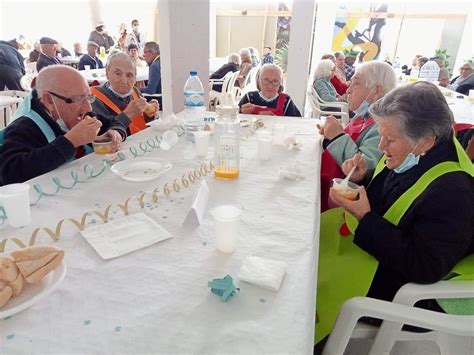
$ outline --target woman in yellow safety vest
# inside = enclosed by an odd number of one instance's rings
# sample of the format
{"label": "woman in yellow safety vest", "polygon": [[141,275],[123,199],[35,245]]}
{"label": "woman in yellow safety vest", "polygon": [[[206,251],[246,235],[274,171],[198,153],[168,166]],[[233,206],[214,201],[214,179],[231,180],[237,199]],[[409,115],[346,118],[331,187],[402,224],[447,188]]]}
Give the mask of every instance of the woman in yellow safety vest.
{"label": "woman in yellow safety vest", "polygon": [[[351,180],[361,185],[359,199],[350,201],[331,188],[330,197],[340,208],[327,211],[321,215],[321,230],[317,301],[316,343],[324,338],[330,331],[342,303],[351,297],[364,296],[391,301],[398,290],[405,284],[411,282],[423,284],[433,283],[446,278],[474,278],[474,166],[453,135],[453,115],[443,95],[435,85],[427,82],[416,82],[393,90],[372,105],[369,111],[376,121],[380,134],[379,149],[384,153],[374,172],[368,172],[364,161],[359,154],[343,163],[342,170],[346,174],[355,166]],[[430,301],[418,306],[450,312],[451,304],[445,300]]]}

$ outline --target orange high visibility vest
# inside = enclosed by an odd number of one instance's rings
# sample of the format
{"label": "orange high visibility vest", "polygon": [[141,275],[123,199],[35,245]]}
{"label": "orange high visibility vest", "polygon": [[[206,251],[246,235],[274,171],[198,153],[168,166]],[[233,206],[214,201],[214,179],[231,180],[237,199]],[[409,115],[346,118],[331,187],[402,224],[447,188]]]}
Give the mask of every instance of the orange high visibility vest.
{"label": "orange high visibility vest", "polygon": [[[118,108],[118,106],[113,103],[103,92],[99,90],[95,87],[91,87],[90,90],[91,94],[93,94],[107,106],[113,110],[114,112],[118,114],[122,112],[122,110]],[[138,132],[147,128],[145,119],[142,113],[134,117],[133,117],[129,126],[130,133],[133,134]],[[137,93],[135,89],[132,92],[132,97],[134,101],[140,97]]]}

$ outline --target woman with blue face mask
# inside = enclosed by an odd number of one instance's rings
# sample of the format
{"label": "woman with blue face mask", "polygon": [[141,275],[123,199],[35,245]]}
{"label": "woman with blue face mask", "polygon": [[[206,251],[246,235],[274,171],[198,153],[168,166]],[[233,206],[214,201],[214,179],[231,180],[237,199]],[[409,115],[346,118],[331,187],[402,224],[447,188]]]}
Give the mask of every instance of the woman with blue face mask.
{"label": "woman with blue face mask", "polygon": [[324,136],[323,146],[324,150],[322,157],[321,170],[321,211],[323,212],[331,207],[328,197],[330,187],[333,178],[345,177],[340,167],[344,161],[359,153],[363,154],[369,170],[373,170],[382,154],[377,146],[379,142],[379,134],[373,119],[368,112],[369,105],[379,99],[396,86],[396,75],[391,66],[385,63],[373,61],[365,63],[358,67],[356,72],[347,91],[348,108],[355,113],[349,124],[345,127],[333,116],[327,116],[324,126],[318,126],[319,133]]}
{"label": "woman with blue face mask", "polygon": [[[474,279],[474,166],[453,134],[453,114],[440,90],[433,84],[426,82],[418,82],[395,89],[370,106],[369,113],[376,121],[380,135],[379,149],[384,153],[373,173],[368,172],[366,162],[358,156],[347,161],[342,166],[343,173],[347,173],[356,166],[351,180],[362,185],[358,200],[349,201],[331,189],[330,198],[345,210],[346,241],[343,253],[351,253],[351,276],[358,274],[357,287],[353,287],[350,297],[364,296],[391,301],[398,290],[406,283],[434,283],[454,273],[465,279]],[[422,306],[435,310],[443,310],[449,313],[452,305],[444,299],[437,302],[432,300]],[[332,275],[334,282],[351,283],[344,275]],[[328,291],[333,299],[337,289],[336,285],[333,290],[318,291],[318,300]],[[323,231],[328,231],[327,225],[321,224],[321,249],[324,244]],[[326,254],[326,259],[334,257]],[[457,264],[463,259],[463,264]]]}

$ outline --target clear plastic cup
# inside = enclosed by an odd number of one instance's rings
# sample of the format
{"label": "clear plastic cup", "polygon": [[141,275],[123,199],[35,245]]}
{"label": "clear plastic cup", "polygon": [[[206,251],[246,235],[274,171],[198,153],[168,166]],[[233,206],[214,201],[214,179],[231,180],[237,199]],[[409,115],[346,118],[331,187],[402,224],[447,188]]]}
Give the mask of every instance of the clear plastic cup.
{"label": "clear plastic cup", "polygon": [[338,194],[350,200],[356,200],[359,193],[360,186],[350,181],[348,181],[347,185],[343,185],[342,182],[345,179],[338,178],[334,178],[332,187]]}
{"label": "clear plastic cup", "polygon": [[86,72],[89,72],[91,68],[90,65],[84,65],[84,68]]}
{"label": "clear plastic cup", "polygon": [[274,124],[273,127],[273,132],[274,136],[273,139],[273,143],[278,145],[283,143],[286,138],[286,125],[282,124]]}
{"label": "clear plastic cup", "polygon": [[161,143],[160,141],[160,147],[161,149],[166,151],[168,150],[178,142],[178,136],[174,131],[170,130],[163,132]]}
{"label": "clear plastic cup", "polygon": [[234,205],[221,205],[211,209],[211,214],[214,218],[216,231],[216,246],[219,251],[226,253],[232,253],[237,249],[238,242],[240,218],[243,211],[241,207]]}
{"label": "clear plastic cup", "polygon": [[0,204],[4,207],[9,224],[13,227],[20,227],[25,226],[31,223],[29,193],[30,185],[23,183],[16,183],[14,184],[6,185],[0,188]]}
{"label": "clear plastic cup", "polygon": [[272,133],[267,131],[260,131],[262,132],[257,132],[258,152],[259,159],[265,161],[265,160],[269,160],[271,158],[271,154],[273,141]]}
{"label": "clear plastic cup", "polygon": [[112,139],[108,138],[100,140],[99,140],[92,142],[93,149],[96,154],[109,154],[113,153],[113,144]]}
{"label": "clear plastic cup", "polygon": [[206,131],[202,130],[203,131],[195,131],[193,132],[195,139],[195,145],[196,155],[199,157],[206,157],[207,155],[209,144],[210,131]]}

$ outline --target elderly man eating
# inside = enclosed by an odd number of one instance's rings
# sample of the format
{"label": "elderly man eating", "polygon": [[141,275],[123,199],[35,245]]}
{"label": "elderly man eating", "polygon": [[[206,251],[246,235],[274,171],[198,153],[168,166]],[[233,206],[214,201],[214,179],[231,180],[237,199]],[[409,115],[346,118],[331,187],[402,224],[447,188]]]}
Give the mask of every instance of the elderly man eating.
{"label": "elderly man eating", "polygon": [[38,74],[36,88],[28,95],[15,113],[14,121],[5,128],[3,138],[3,145],[0,145],[0,185],[24,181],[48,172],[75,158],[78,158],[93,150],[87,145],[97,139],[99,135],[112,139],[114,148],[118,150],[120,144],[126,137],[126,129],[120,122],[104,120],[100,122],[91,111],[91,103],[95,98],[89,94],[87,83],[78,71],[70,67],[61,65],[55,65],[44,69]]}
{"label": "elderly man eating", "polygon": [[146,123],[154,119],[155,114],[159,109],[159,105],[157,100],[152,100],[148,103],[141,95],[140,91],[134,87],[136,79],[136,66],[134,60],[128,55],[122,52],[118,52],[109,57],[106,67],[107,82],[98,87],[91,88],[91,93],[98,98],[92,105],[95,112],[101,117],[111,122],[116,121],[121,122],[127,129],[128,134],[132,134],[147,128]]}

